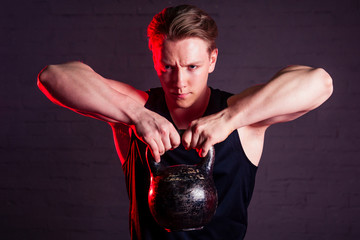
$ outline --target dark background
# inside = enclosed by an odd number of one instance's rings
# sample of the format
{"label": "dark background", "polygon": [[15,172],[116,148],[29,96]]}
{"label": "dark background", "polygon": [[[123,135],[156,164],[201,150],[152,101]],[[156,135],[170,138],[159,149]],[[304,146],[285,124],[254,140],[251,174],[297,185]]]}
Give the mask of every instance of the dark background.
{"label": "dark background", "polygon": [[[121,165],[115,151],[110,127],[105,123],[79,115],[51,103],[36,87],[36,75],[44,66],[72,60],[82,60],[103,76],[125,82],[143,90],[159,85],[152,63],[151,53],[147,49],[146,28],[153,15],[167,6],[182,3],[178,1],[137,0],[129,1],[86,1],[14,0],[1,2],[0,9],[0,90],[0,239],[34,239],[38,240],[53,239],[70,240],[77,239],[128,239],[128,202]],[[192,2],[210,13],[218,23],[220,35],[218,40],[219,54],[217,68],[208,81],[211,86],[237,93],[252,85],[269,80],[279,69],[290,64],[302,64],[325,68],[334,79],[334,92],[331,98],[318,109],[293,122],[280,124],[270,128],[267,135],[263,157],[259,167],[254,195],[249,210],[249,227],[246,239],[307,240],[350,240],[360,239],[360,198],[359,194],[360,98],[360,0],[318,1],[281,0],[269,1],[226,1],[204,0]]]}

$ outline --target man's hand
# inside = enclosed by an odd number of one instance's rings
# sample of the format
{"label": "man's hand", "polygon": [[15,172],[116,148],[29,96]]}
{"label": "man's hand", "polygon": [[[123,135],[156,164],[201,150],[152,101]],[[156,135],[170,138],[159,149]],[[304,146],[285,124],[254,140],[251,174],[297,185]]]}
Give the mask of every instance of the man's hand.
{"label": "man's hand", "polygon": [[231,133],[234,129],[235,130],[230,122],[230,118],[228,108],[218,113],[214,114],[192,121],[191,123],[184,133],[182,137],[182,143],[186,149],[192,148],[196,149],[201,157],[205,157],[211,147],[217,143],[224,141]]}
{"label": "man's hand", "polygon": [[167,150],[173,149],[179,146],[180,142],[180,135],[172,124],[167,119],[156,113],[151,111],[144,108],[141,112],[138,117],[138,121],[132,126],[138,138],[149,146],[152,152],[154,158],[156,162],[160,162],[160,156],[164,154]]}

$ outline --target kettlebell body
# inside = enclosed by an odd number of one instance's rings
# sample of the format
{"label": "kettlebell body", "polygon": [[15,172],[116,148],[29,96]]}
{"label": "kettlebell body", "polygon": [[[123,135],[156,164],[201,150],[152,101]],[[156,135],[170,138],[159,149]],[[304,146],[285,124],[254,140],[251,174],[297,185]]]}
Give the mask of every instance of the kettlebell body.
{"label": "kettlebell body", "polygon": [[149,207],[152,215],[159,225],[163,226],[168,231],[186,231],[202,229],[212,218],[215,213],[217,206],[217,191],[213,180],[212,173],[215,155],[213,146],[199,164],[195,165],[178,165],[166,167],[161,162],[157,163],[153,160],[148,159],[148,163],[151,174],[150,185],[148,196]]}

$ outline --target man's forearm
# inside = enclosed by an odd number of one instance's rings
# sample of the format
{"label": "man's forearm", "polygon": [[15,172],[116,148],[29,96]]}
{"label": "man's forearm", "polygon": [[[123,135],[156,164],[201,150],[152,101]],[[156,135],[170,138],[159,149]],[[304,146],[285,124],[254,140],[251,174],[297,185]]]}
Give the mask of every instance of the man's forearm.
{"label": "man's forearm", "polygon": [[81,114],[94,117],[109,122],[121,122],[127,124],[132,124],[139,110],[143,106],[130,97],[116,90],[107,84],[104,78],[95,72],[88,66],[79,62],[74,62],[60,65],[53,65],[49,66],[40,73],[38,77],[38,85],[41,91],[52,101],[57,104],[68,108]]}
{"label": "man's forearm", "polygon": [[268,83],[250,88],[241,93],[230,98],[229,103],[228,114],[235,129],[244,126],[260,124],[265,126],[280,122],[284,122],[292,120],[321,105],[325,101],[329,98],[332,92],[332,78],[322,69],[314,69],[309,67],[299,66],[290,66],[282,70],[273,77]]}

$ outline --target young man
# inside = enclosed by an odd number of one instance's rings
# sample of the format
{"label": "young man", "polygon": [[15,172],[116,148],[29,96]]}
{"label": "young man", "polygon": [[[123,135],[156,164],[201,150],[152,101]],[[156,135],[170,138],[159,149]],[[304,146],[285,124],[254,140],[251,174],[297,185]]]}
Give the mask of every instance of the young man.
{"label": "young man", "polygon": [[[38,86],[52,101],[82,114],[103,120],[111,124],[117,149],[124,171],[130,202],[130,230],[132,239],[243,239],[246,231],[247,223],[247,208],[253,191],[256,171],[262,151],[265,131],[272,124],[289,121],[297,118],[322,104],[332,94],[332,79],[323,69],[300,66],[290,66],[281,70],[267,83],[252,87],[236,95],[213,89],[207,86],[208,74],[214,70],[218,53],[215,43],[217,28],[215,23],[208,14],[193,6],[184,5],[165,9],[154,17],[148,28],[149,45],[153,54],[154,66],[163,87],[144,92],[136,89],[124,83],[104,78],[96,73],[87,65],[77,62],[49,66],[40,73],[38,79]],[[201,156],[205,156],[211,146],[215,146],[215,163],[213,176],[218,193],[218,208],[212,220],[203,230],[184,232],[167,232],[155,222],[149,211],[147,200],[149,185],[149,172],[145,156],[146,146],[149,146],[156,161],[160,161],[160,157],[169,164],[187,163],[191,165],[200,161],[195,150],[187,151],[194,148]],[[177,129],[185,129],[184,134],[180,137]],[[190,160],[184,162],[183,156]]]}

